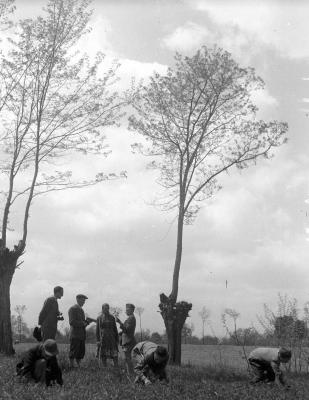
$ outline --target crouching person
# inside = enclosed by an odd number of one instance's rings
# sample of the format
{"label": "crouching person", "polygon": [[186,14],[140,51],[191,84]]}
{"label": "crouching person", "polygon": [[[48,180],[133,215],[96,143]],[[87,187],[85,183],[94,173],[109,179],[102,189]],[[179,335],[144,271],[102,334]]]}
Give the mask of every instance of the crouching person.
{"label": "crouching person", "polygon": [[255,378],[250,382],[254,384],[261,381],[266,382],[275,382],[279,385],[286,385],[286,381],[283,373],[280,368],[280,363],[288,363],[291,358],[291,351],[287,349],[282,347],[283,348],[257,348],[252,351],[249,355],[249,359],[248,360],[254,374]]}
{"label": "crouching person", "polygon": [[63,385],[62,374],[61,370],[58,364],[57,357],[58,352],[57,343],[52,339],[47,339],[46,341],[31,348],[23,354],[21,361],[17,364],[16,369],[17,375],[23,377],[28,381],[32,380],[38,383],[45,383],[47,387],[56,382],[60,385]]}
{"label": "crouching person", "polygon": [[152,383],[157,380],[167,383],[169,382],[166,371],[166,367],[169,357],[168,350],[164,347],[158,345],[149,341],[139,342],[132,350],[132,355],[134,366],[134,371],[136,375],[135,383],[139,383],[143,384],[148,385]]}

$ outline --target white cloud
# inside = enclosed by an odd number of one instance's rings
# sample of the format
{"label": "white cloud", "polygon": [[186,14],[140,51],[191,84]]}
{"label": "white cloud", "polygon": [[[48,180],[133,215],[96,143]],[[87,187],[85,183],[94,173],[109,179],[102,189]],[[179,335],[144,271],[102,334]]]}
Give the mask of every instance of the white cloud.
{"label": "white cloud", "polygon": [[284,55],[294,58],[301,58],[309,56],[309,38],[308,31],[307,16],[309,9],[309,5],[303,2],[299,4],[276,2],[245,2],[240,1],[220,2],[214,1],[198,0],[195,4],[196,9],[206,12],[225,30],[230,26],[238,27],[244,34],[255,34],[255,43],[262,43],[275,48]]}
{"label": "white cloud", "polygon": [[192,22],[188,21],[185,25],[179,27],[173,32],[162,40],[163,45],[172,50],[181,51],[187,52],[198,48],[205,43],[206,39],[213,36],[207,28]]}

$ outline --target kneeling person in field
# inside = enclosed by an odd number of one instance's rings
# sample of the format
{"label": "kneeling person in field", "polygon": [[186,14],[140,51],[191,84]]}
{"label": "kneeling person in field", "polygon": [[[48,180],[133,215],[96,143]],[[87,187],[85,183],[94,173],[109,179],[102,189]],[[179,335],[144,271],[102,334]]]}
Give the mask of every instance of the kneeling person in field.
{"label": "kneeling person in field", "polygon": [[169,357],[168,351],[165,347],[161,346],[149,341],[139,342],[132,350],[132,355],[133,361],[135,365],[134,370],[137,376],[134,383],[141,383],[147,385],[152,383],[157,380],[163,381],[168,383],[168,379],[166,371],[166,367]]}
{"label": "kneeling person in field", "polygon": [[280,368],[280,363],[288,363],[291,358],[291,351],[285,348],[257,348],[252,351],[249,355],[249,363],[255,376],[251,383],[256,383],[262,381],[267,382],[271,382],[275,381],[279,385],[285,385],[286,383],[283,373]]}
{"label": "kneeling person in field", "polygon": [[62,373],[57,361],[58,348],[54,339],[48,339],[43,343],[41,343],[31,348],[23,354],[21,361],[17,364],[16,369],[17,375],[23,377],[28,381],[34,380],[35,382],[44,383],[49,386],[56,381],[59,385],[63,385]]}

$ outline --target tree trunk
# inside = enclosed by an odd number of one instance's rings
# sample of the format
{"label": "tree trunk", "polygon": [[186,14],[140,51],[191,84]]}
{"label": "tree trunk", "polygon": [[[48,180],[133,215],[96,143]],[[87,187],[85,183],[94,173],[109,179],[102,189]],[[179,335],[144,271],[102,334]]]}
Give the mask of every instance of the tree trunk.
{"label": "tree trunk", "polygon": [[0,248],[0,353],[4,353],[8,355],[14,354],[14,350],[12,340],[11,315],[10,298],[10,288],[14,272],[15,272],[17,261],[22,252],[23,247],[19,246],[14,246],[14,250],[10,251],[10,250],[4,247]]}
{"label": "tree trunk", "polygon": [[181,365],[181,335],[183,327],[189,312],[192,308],[192,304],[183,301],[176,303],[171,299],[164,294],[160,294],[160,302],[159,306],[161,311],[161,314],[165,324],[168,340],[168,349],[170,358],[169,359],[170,364]]}
{"label": "tree trunk", "polygon": [[180,207],[179,216],[178,214],[177,236],[176,253],[174,267],[172,286],[172,290],[170,295],[170,299],[175,303],[176,303],[178,295],[179,277],[181,263],[182,255],[183,232],[184,218],[184,216],[183,207]]}
{"label": "tree trunk", "polygon": [[176,253],[173,276],[172,289],[169,298],[164,294],[160,294],[160,302],[159,306],[161,314],[165,324],[168,340],[169,360],[170,364],[181,365],[181,347],[182,329],[183,327],[189,312],[192,308],[192,304],[183,301],[181,302],[177,302],[178,293],[179,277],[182,255],[183,232],[184,218],[184,211],[183,202],[181,202],[179,209],[177,231],[177,238]]}

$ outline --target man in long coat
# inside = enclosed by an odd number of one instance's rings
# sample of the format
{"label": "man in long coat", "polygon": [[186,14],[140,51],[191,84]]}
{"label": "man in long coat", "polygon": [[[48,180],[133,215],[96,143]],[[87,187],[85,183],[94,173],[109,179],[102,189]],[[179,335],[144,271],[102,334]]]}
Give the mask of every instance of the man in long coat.
{"label": "man in long coat", "polygon": [[62,319],[60,312],[59,313],[58,300],[62,297],[64,292],[62,287],[56,286],[54,289],[54,296],[48,297],[45,301],[41,311],[39,315],[38,323],[41,328],[43,341],[50,339],[55,339],[57,331],[57,324],[59,319]]}

